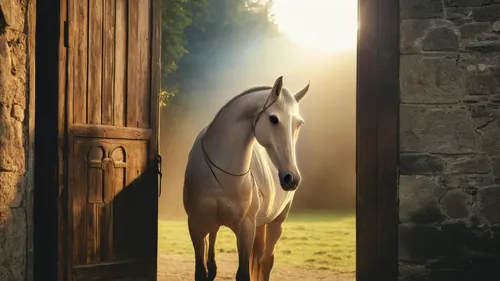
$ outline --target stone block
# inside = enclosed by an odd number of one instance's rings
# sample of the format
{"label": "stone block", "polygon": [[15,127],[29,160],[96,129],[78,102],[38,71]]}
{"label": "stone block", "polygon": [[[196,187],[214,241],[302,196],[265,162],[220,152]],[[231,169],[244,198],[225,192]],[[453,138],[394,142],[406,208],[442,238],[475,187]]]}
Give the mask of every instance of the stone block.
{"label": "stone block", "polygon": [[[472,228],[470,228],[453,236],[463,237],[460,243],[456,245],[455,250],[453,254],[449,253],[427,263],[426,266],[431,273],[428,280],[456,280],[465,281],[476,280],[487,281],[492,280],[491,277],[500,275],[500,269],[497,264],[500,264],[500,258],[498,255],[498,249],[495,245],[490,243],[494,239],[491,239],[491,232],[488,230],[484,231]],[[478,247],[469,248],[471,240],[474,240],[482,245]],[[470,235],[472,232],[476,232],[476,238]],[[451,232],[448,236],[453,235]],[[484,247],[490,247],[489,249]]]}
{"label": "stone block", "polygon": [[492,28],[490,23],[486,22],[477,23],[475,22],[473,23],[467,23],[461,26],[460,29],[460,33],[462,38],[475,40],[477,39],[477,35],[483,33],[491,32]]}
{"label": "stone block", "polygon": [[25,34],[16,34],[16,40],[11,44],[10,48],[12,63],[11,74],[19,79],[21,83],[26,84],[27,73],[27,67],[26,69],[27,61],[27,57],[26,53],[27,49],[26,42],[27,39]]}
{"label": "stone block", "polygon": [[495,41],[500,39],[500,35],[499,37],[498,35],[493,33],[489,33],[485,32],[486,33],[481,33],[477,35],[477,40],[480,41]]}
{"label": "stone block", "polygon": [[421,47],[420,48],[421,40],[425,35],[426,31],[430,26],[430,21],[428,20],[409,19],[401,21],[400,30],[400,49],[402,53],[414,53],[420,51]]}
{"label": "stone block", "polygon": [[493,41],[485,41],[469,42],[465,44],[465,49],[469,51],[480,52],[485,53],[496,52],[500,51],[500,40],[495,40]]}
{"label": "stone block", "polygon": [[[467,93],[470,95],[493,95],[500,94],[500,73],[499,69],[489,69],[484,71],[480,71],[471,68],[471,71],[469,71],[466,79],[466,83]],[[480,64],[477,67],[477,69],[481,67],[487,67]]]}
{"label": "stone block", "polygon": [[445,193],[445,189],[438,184],[435,180],[425,176],[400,176],[399,191],[399,214],[400,222],[427,223],[439,222],[443,217],[437,200]]}
{"label": "stone block", "polygon": [[[19,50],[15,48],[14,49],[10,48],[6,37],[0,35],[0,103],[6,103],[8,104],[15,103],[19,104],[23,108],[25,108],[26,102],[26,90],[25,86],[26,74],[25,66],[26,60],[26,55]],[[12,75],[16,72],[12,62],[19,64],[16,76]],[[17,52],[14,56],[12,50]],[[27,50],[23,48],[24,52]]]}
{"label": "stone block", "polygon": [[25,210],[22,208],[18,208],[12,209],[8,208],[0,210],[0,280],[25,280],[26,264],[26,223]]}
{"label": "stone block", "polygon": [[399,274],[399,276],[398,281],[415,281],[426,280],[426,277],[428,273],[428,270],[424,267],[426,266],[419,265],[415,265],[399,264],[398,270]]}
{"label": "stone block", "polygon": [[24,109],[18,104],[14,104],[12,108],[11,117],[12,117],[18,121],[21,122],[23,122],[24,118]]}
{"label": "stone block", "polygon": [[442,6],[441,0],[400,0],[400,15],[401,19],[417,19],[438,18],[442,17],[444,13]]}
{"label": "stone block", "polygon": [[434,175],[439,174],[443,171],[445,162],[441,157],[434,155],[426,153],[419,154],[401,154],[399,164],[400,174],[405,175]]}
{"label": "stone block", "polygon": [[492,108],[493,107],[487,106],[484,102],[486,102],[489,100],[487,96],[482,97],[487,99],[481,104],[469,104],[467,107],[469,116],[472,118],[472,121],[481,142],[484,136],[483,131],[480,130],[483,128],[485,128],[491,124],[497,118],[495,113],[496,109]]}
{"label": "stone block", "polygon": [[489,158],[485,155],[462,155],[460,156],[448,157],[446,161],[446,173],[453,174],[485,174],[491,172],[491,162]]}
{"label": "stone block", "polygon": [[8,45],[7,39],[3,36],[0,35],[0,103],[10,103],[14,94],[15,94],[16,90],[11,80],[11,62],[10,49]]}
{"label": "stone block", "polygon": [[479,214],[487,221],[491,224],[500,224],[500,186],[489,186],[491,187],[486,187],[479,190],[477,198],[478,210]]}
{"label": "stone block", "polygon": [[500,5],[496,4],[491,5],[478,7],[474,7],[467,10],[472,11],[471,15],[473,19],[477,22],[490,22],[492,23],[496,21],[500,20]]}
{"label": "stone block", "polygon": [[[500,151],[500,114],[496,114],[492,120],[477,128],[480,130],[482,138],[481,146],[483,151],[492,155],[497,155]],[[500,110],[496,109],[497,113]]]}
{"label": "stone block", "polygon": [[492,166],[493,176],[495,177],[499,177],[500,179],[500,155],[499,155],[492,157]]}
{"label": "stone block", "polygon": [[14,172],[23,172],[25,168],[25,155],[24,146],[23,123],[19,122],[11,117],[11,109],[8,104],[4,104],[0,103],[0,170]]}
{"label": "stone block", "polygon": [[457,64],[457,57],[437,56],[405,55],[401,56],[400,67],[400,79],[401,99],[402,103],[429,103],[433,104],[440,103],[457,103],[462,100],[466,93],[465,82],[465,69],[461,66]]}
{"label": "stone block", "polygon": [[488,99],[491,103],[492,104],[496,105],[500,104],[500,94],[496,94],[494,95],[490,95],[492,96],[488,97]]}
{"label": "stone block", "polygon": [[486,254],[493,254],[497,253],[500,248],[500,237],[495,231],[494,227],[489,227],[485,224],[477,226],[473,226],[467,229],[465,233],[466,238],[464,242],[464,246],[469,250],[474,252]]}
{"label": "stone block", "polygon": [[444,186],[448,189],[459,189],[463,191],[467,194],[476,195],[478,189],[485,187],[490,186],[494,184],[494,179],[490,174],[484,175],[462,175],[447,175],[443,176],[443,182]]}
{"label": "stone block", "polygon": [[403,223],[400,224],[398,229],[399,234],[398,247],[399,260],[404,262],[417,263],[424,263],[429,260],[437,258],[441,254],[442,234],[437,227],[430,225],[420,225]]}
{"label": "stone block", "polygon": [[435,153],[456,154],[476,152],[478,146],[474,129],[471,121],[465,110],[459,108],[439,109],[430,109],[423,106],[407,105],[401,105],[400,112],[400,152],[420,152]]}
{"label": "stone block", "polygon": [[[476,281],[481,281],[478,279],[477,278],[478,276],[468,271],[461,270],[460,268],[455,269],[452,267],[453,268],[443,269],[431,270],[426,281],[441,281],[445,280],[462,281],[469,281],[473,280]],[[482,279],[480,280],[482,281],[486,281],[488,279]]]}
{"label": "stone block", "polygon": [[474,22],[471,16],[471,13],[470,8],[464,8],[462,7],[454,8],[450,7],[452,8],[446,8],[446,20],[447,20],[451,21],[457,24],[462,24]]}
{"label": "stone block", "polygon": [[494,22],[492,26],[492,30],[495,32],[500,32],[500,21],[495,21],[497,22]]}
{"label": "stone block", "polygon": [[422,50],[427,51],[458,51],[459,47],[459,37],[458,33],[453,28],[443,26],[435,28],[428,32],[428,33],[422,41]]}
{"label": "stone block", "polygon": [[441,198],[440,202],[442,206],[443,211],[449,218],[458,219],[466,218],[470,215],[471,209],[472,200],[472,196],[464,193],[460,190],[456,189],[447,191],[445,195]]}
{"label": "stone block", "polygon": [[440,268],[439,264],[446,264],[447,260],[446,261],[447,257],[451,257],[456,256],[457,258],[462,257],[465,253],[465,248],[464,243],[467,238],[467,232],[469,228],[467,220],[449,219],[440,224],[440,228],[442,237],[441,251],[441,255],[445,259],[439,259],[432,261],[428,263],[429,268]]}
{"label": "stone block", "polygon": [[489,4],[493,1],[491,0],[444,0],[443,2],[446,7],[468,7],[481,6]]}
{"label": "stone block", "polygon": [[19,207],[22,201],[24,193],[23,179],[24,177],[15,173],[9,172],[0,172],[0,210],[2,209]]}
{"label": "stone block", "polygon": [[482,53],[475,52],[471,53],[460,53],[460,59],[459,64],[463,64],[466,68],[470,66],[475,66],[475,68],[467,71],[469,72],[478,74],[483,73],[494,73],[491,71],[498,71],[500,63],[500,54],[492,53]]}
{"label": "stone block", "polygon": [[24,29],[25,13],[25,9],[26,5],[25,1],[13,0],[0,0],[0,11],[3,15],[6,23],[9,27],[9,28],[13,29],[17,31],[23,31]]}

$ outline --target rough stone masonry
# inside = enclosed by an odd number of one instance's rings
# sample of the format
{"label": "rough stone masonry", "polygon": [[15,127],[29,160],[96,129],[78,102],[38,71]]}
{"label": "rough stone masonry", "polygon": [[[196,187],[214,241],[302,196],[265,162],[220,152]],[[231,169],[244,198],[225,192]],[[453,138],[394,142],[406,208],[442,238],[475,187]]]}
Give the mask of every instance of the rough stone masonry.
{"label": "rough stone masonry", "polygon": [[0,280],[24,281],[26,274],[26,260],[27,254],[26,249],[27,231],[25,195],[26,188],[24,178],[26,170],[26,134],[27,124],[24,116],[27,100],[27,55],[25,26],[26,10],[26,0],[0,0]]}
{"label": "rough stone masonry", "polygon": [[399,191],[400,211],[399,240],[400,280],[475,280],[500,280],[500,35],[500,0],[400,0],[400,93],[401,97],[400,118],[400,186]]}

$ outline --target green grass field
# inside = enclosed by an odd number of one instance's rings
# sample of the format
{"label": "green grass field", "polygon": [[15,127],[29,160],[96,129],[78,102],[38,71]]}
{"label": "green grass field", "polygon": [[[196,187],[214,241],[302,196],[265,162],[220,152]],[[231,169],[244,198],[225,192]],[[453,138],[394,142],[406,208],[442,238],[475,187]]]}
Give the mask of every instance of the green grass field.
{"label": "green grass field", "polygon": [[[309,269],[315,269],[330,270],[339,273],[355,273],[355,217],[354,213],[343,214],[308,213],[306,214],[291,214],[284,225],[284,232],[276,247],[275,254],[275,265],[281,267],[299,267]],[[159,254],[178,254],[193,255],[193,251],[187,228],[186,220],[160,220],[159,225]],[[228,228],[221,228],[218,235],[216,246],[216,253],[236,253],[236,242],[234,234]]]}

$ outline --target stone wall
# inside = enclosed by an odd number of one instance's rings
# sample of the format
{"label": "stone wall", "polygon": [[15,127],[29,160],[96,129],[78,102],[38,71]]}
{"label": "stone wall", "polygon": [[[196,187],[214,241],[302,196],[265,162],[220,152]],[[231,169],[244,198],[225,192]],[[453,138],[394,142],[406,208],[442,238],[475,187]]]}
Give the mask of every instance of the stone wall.
{"label": "stone wall", "polygon": [[26,191],[28,187],[26,178],[27,140],[26,134],[28,125],[25,115],[27,104],[27,90],[28,86],[27,75],[27,28],[25,24],[27,8],[27,0],[0,0],[0,280],[7,280],[18,281],[26,280],[27,256],[27,239],[28,235],[27,228],[30,223],[27,219],[27,205],[26,198],[30,195]]}
{"label": "stone wall", "polygon": [[400,209],[399,244],[400,280],[497,280],[500,275],[500,43],[500,0],[400,0],[401,34],[400,88],[401,92],[400,125],[400,187],[399,191]]}

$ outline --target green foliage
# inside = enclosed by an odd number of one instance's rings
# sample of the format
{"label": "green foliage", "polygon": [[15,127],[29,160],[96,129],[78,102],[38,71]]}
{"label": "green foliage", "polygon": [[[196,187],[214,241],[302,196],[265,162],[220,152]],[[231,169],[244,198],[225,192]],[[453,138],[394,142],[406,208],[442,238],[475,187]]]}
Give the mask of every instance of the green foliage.
{"label": "green foliage", "polygon": [[161,95],[164,106],[168,99],[177,93],[186,95],[196,87],[200,87],[196,82],[201,83],[207,76],[216,71],[217,64],[235,57],[241,56],[243,49],[264,37],[277,35],[277,27],[269,20],[269,8],[272,1],[252,0],[164,0],[163,10],[162,55],[162,64],[163,72],[162,81],[165,92]]}
{"label": "green foliage", "polygon": [[[162,19],[162,81],[166,81],[167,77],[178,68],[177,62],[188,52],[185,47],[185,28],[193,23],[193,17],[196,15],[197,11],[204,9],[207,0],[163,0]],[[168,87],[163,83],[163,90],[161,94],[161,105],[166,105],[168,99],[176,93],[175,87]]]}

